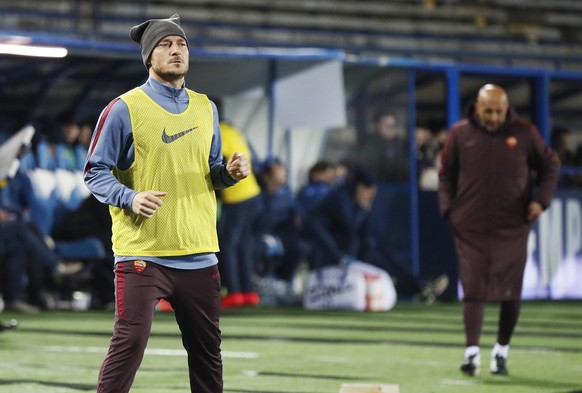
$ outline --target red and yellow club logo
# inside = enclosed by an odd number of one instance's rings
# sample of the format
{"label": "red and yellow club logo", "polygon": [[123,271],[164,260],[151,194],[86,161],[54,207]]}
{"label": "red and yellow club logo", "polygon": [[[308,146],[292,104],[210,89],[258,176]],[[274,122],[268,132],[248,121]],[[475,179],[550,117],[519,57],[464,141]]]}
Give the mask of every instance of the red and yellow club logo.
{"label": "red and yellow club logo", "polygon": [[147,264],[145,261],[141,260],[138,260],[134,261],[134,270],[139,273],[143,272],[145,269],[147,265]]}
{"label": "red and yellow club logo", "polygon": [[513,136],[511,136],[506,139],[506,145],[512,150],[514,150],[516,147],[518,143],[518,139]]}

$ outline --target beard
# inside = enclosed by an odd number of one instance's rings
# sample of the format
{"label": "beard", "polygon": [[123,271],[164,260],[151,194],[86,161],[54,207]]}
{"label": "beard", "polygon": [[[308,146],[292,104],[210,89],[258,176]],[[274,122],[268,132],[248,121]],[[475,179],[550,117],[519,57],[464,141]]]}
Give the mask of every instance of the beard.
{"label": "beard", "polygon": [[503,124],[498,124],[484,121],[484,120],[479,119],[480,126],[490,133],[494,133],[500,130],[502,125]]}
{"label": "beard", "polygon": [[162,79],[168,82],[175,82],[180,80],[184,78],[189,68],[187,63],[182,67],[177,67],[172,64],[168,65],[156,66],[152,65],[152,69],[156,75],[157,75]]}

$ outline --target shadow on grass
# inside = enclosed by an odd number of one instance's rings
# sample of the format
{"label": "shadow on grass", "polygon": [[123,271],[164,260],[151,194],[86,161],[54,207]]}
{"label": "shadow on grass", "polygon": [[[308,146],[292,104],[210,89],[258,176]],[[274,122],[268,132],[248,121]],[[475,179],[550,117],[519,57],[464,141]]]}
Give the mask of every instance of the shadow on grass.
{"label": "shadow on grass", "polygon": [[33,380],[17,379],[0,379],[0,385],[5,385],[28,384],[34,384],[38,385],[54,387],[65,388],[83,391],[96,391],[97,385],[79,384],[60,382],[53,382]]}
{"label": "shadow on grass", "polygon": [[[308,343],[333,344],[345,344],[378,345],[382,344],[399,345],[406,345],[426,347],[450,347],[458,348],[460,343],[454,342],[431,341],[412,339],[408,340],[404,339],[379,339],[357,338],[346,338],[304,337],[281,335],[262,334],[252,335],[222,334],[222,340],[239,340],[282,341]],[[17,331],[24,333],[49,334],[64,334],[84,336],[96,336],[111,337],[111,331],[66,331],[59,329],[29,328],[22,328]],[[582,348],[533,345],[519,345],[514,348],[537,350],[542,350],[567,353],[582,353]],[[149,336],[154,337],[172,337],[181,338],[180,333],[158,333],[154,332]]]}
{"label": "shadow on grass", "polygon": [[[341,381],[365,381],[365,379],[344,376],[334,375],[311,374],[299,373],[292,373],[270,372],[258,372],[258,376],[280,377],[287,378],[300,378],[301,380],[310,379],[336,380]],[[281,393],[281,391],[268,391],[253,389],[254,390],[236,389],[225,389],[224,392],[237,393]],[[284,393],[310,393],[312,392],[296,391],[290,392],[286,391]]]}
{"label": "shadow on grass", "polygon": [[361,378],[355,378],[351,376],[350,377],[346,376],[330,375],[315,374],[293,373],[271,372],[259,372],[258,375],[261,376],[265,376],[286,377],[286,378],[290,377],[306,379],[313,379],[336,380],[351,380],[349,381],[356,380],[361,380]]}
{"label": "shadow on grass", "polygon": [[582,391],[575,387],[579,390],[566,390],[574,388],[573,387],[572,383],[564,383],[554,380],[548,380],[537,378],[530,378],[512,375],[505,377],[493,376],[484,382],[485,385],[496,386],[515,386],[517,385],[545,391],[549,391],[552,389],[564,389],[564,391],[556,392],[557,393],[582,393]]}
{"label": "shadow on grass", "polygon": [[[254,390],[238,389],[224,389],[224,392],[235,393],[282,393],[282,391],[262,390],[252,389]],[[292,392],[286,391],[283,393],[312,393],[308,391],[294,391]]]}
{"label": "shadow on grass", "polygon": [[[404,331],[410,332],[438,334],[436,333],[449,334],[460,333],[462,327],[461,322],[453,327],[436,327],[428,321],[417,321],[407,320],[406,324],[389,326],[381,325],[371,326],[367,325],[345,324],[340,325],[326,326],[326,330],[345,331],[390,332],[396,333]],[[578,332],[565,332],[558,330],[549,330],[543,331],[529,332],[521,331],[517,333],[520,337],[561,338],[569,338],[582,339],[582,333]],[[298,330],[303,329],[314,329],[321,328],[321,324],[315,323],[292,323],[286,324],[282,322],[272,323],[269,326],[294,328]],[[497,329],[484,329],[482,334],[488,334],[493,335],[497,333]],[[412,323],[423,323],[427,322],[424,326],[416,327],[409,325]]]}

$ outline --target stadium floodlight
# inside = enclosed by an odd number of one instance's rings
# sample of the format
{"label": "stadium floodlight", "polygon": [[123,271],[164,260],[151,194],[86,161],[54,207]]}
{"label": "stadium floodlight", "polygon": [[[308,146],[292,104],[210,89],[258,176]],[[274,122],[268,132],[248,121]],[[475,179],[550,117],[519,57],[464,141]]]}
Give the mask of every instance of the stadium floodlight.
{"label": "stadium floodlight", "polygon": [[62,58],[66,56],[68,52],[66,48],[62,47],[41,46],[35,45],[29,45],[6,43],[0,43],[0,54],[5,54],[25,56],[42,57],[58,58]]}

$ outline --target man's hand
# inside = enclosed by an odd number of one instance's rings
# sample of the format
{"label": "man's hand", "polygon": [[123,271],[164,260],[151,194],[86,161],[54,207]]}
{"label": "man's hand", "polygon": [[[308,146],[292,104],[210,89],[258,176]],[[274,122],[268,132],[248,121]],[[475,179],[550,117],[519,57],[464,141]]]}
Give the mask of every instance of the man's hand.
{"label": "man's hand", "polygon": [[139,216],[146,218],[151,218],[158,209],[159,207],[163,205],[163,201],[157,197],[162,197],[168,194],[166,192],[151,190],[140,192],[134,197],[132,203],[132,211]]}
{"label": "man's hand", "polygon": [[543,211],[543,208],[541,204],[537,202],[533,201],[528,205],[527,218],[528,222],[531,223],[535,222],[539,216]]}
{"label": "man's hand", "polygon": [[227,173],[235,180],[241,180],[247,177],[250,173],[250,166],[248,161],[246,157],[241,153],[235,152],[232,157],[228,161],[226,167]]}

